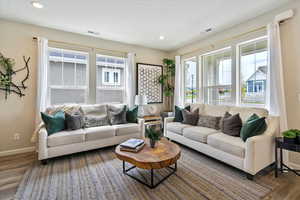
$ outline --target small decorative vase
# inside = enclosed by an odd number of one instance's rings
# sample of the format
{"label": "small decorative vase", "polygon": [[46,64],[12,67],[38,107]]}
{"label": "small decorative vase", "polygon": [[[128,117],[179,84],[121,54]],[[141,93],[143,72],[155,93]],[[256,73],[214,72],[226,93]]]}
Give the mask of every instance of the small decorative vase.
{"label": "small decorative vase", "polygon": [[293,138],[283,137],[284,141],[284,143],[295,144],[296,142],[296,138]]}
{"label": "small decorative vase", "polygon": [[156,141],[151,139],[150,140],[150,147],[152,148],[156,147],[155,146]]}

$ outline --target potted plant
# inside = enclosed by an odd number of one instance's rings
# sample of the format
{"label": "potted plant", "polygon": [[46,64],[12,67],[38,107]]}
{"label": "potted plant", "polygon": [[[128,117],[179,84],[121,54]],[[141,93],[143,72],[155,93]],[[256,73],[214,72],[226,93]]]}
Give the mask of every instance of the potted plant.
{"label": "potted plant", "polygon": [[175,75],[175,61],[171,59],[164,58],[163,60],[164,74],[158,77],[158,81],[163,87],[163,91],[166,101],[166,115],[169,116],[173,109],[173,99],[174,93]]}
{"label": "potted plant", "polygon": [[156,128],[152,127],[149,127],[151,128],[146,128],[146,136],[149,138],[150,142],[150,147],[152,148],[156,147],[155,146],[156,141],[160,140],[160,131],[154,129]]}
{"label": "potted plant", "polygon": [[291,131],[293,131],[296,135],[296,143],[299,144],[300,144],[300,130],[296,129],[292,129]]}
{"label": "potted plant", "polygon": [[284,132],[283,133],[283,138],[285,143],[289,143],[294,144],[296,140],[296,133],[291,130],[289,130]]}

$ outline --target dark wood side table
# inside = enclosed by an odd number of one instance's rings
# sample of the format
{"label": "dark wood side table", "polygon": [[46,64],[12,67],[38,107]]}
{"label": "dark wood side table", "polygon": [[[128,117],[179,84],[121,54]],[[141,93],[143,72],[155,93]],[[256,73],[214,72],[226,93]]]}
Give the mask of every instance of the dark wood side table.
{"label": "dark wood side table", "polygon": [[[300,152],[300,144],[285,143],[282,137],[277,137],[275,141],[275,177],[278,177],[278,171],[283,172],[283,170],[286,170],[294,172],[296,175],[300,176],[300,170],[298,170],[292,169],[283,163],[283,149],[285,150],[297,152]],[[278,169],[278,148],[279,150],[279,155],[280,165]]]}

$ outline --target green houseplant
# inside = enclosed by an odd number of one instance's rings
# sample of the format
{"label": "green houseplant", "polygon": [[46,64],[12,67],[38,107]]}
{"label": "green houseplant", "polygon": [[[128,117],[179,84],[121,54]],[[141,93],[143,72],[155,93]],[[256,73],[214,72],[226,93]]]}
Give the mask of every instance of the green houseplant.
{"label": "green houseplant", "polygon": [[285,143],[293,143],[291,144],[295,143],[296,139],[296,133],[294,131],[290,130],[283,132],[283,138]]}
{"label": "green houseplant", "polygon": [[160,76],[158,77],[158,81],[163,87],[163,91],[166,101],[166,110],[167,112],[171,112],[173,107],[174,86],[175,82],[175,61],[171,59],[164,58],[163,61],[164,73]]}
{"label": "green houseplant", "polygon": [[296,143],[299,144],[300,144],[300,130],[298,129],[291,129],[290,131],[294,132],[296,135]]}
{"label": "green houseplant", "polygon": [[156,128],[152,127],[149,127],[151,128],[146,128],[146,136],[149,138],[150,142],[150,147],[152,148],[156,147],[155,146],[156,141],[160,140],[160,131],[154,129]]}

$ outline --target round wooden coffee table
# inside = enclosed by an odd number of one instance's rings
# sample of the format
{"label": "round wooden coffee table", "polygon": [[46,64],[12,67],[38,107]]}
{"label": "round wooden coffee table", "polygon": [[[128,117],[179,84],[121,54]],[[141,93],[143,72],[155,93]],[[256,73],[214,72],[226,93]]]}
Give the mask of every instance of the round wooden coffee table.
{"label": "round wooden coffee table", "polygon": [[[177,161],[180,157],[181,151],[180,147],[176,144],[167,140],[167,139],[163,138],[155,144],[155,148],[151,148],[149,144],[149,140],[145,138],[145,145],[142,150],[136,153],[132,152],[121,151],[119,144],[115,150],[116,155],[119,159],[123,161],[123,173],[127,175],[141,183],[151,188],[155,188],[157,186],[165,180],[174,173],[176,172],[177,168]],[[151,174],[151,180],[150,184],[147,183],[128,173],[127,172],[136,167],[144,169],[150,170]],[[166,168],[172,169],[170,173],[158,182],[154,184],[153,177],[154,173],[154,169],[161,169]],[[127,169],[125,167],[125,162],[131,163],[133,166]],[[171,167],[172,164],[175,167]]]}

